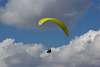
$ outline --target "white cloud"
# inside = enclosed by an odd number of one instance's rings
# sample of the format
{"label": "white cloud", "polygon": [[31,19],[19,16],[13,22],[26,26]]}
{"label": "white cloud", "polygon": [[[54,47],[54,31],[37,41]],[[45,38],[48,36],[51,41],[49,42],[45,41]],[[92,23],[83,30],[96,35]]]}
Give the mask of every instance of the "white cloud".
{"label": "white cloud", "polygon": [[42,64],[39,62],[41,62],[41,58],[39,56],[40,53],[44,50],[42,45],[40,44],[33,44],[27,45],[29,44],[26,45],[22,43],[14,43],[14,39],[8,38],[10,39],[7,39],[0,43],[0,67],[29,67],[30,65],[33,66],[37,67],[38,64]]}
{"label": "white cloud", "polygon": [[16,43],[15,44],[14,39],[8,38],[10,39],[7,39],[0,43],[0,67],[100,67],[100,52],[99,54],[100,50],[100,29],[99,31],[95,31],[91,30],[90,31],[79,37],[75,37],[75,39],[70,41],[70,44],[61,46],[61,47],[56,48],[52,48],[52,53],[47,55],[46,50],[42,44],[30,44]]}
{"label": "white cloud", "polygon": [[[77,19],[78,15],[80,15],[86,11],[91,5],[91,1],[93,0],[8,0],[8,4],[7,2],[5,7],[0,8],[0,18],[1,22],[6,24],[18,27],[31,28],[29,27],[34,28],[38,28],[38,24],[37,26],[39,20],[45,17],[51,17],[59,19],[65,23],[68,27],[73,27],[75,24],[75,20]],[[42,27],[50,27],[52,28],[56,26],[52,23],[49,24],[48,22],[47,24]]]}

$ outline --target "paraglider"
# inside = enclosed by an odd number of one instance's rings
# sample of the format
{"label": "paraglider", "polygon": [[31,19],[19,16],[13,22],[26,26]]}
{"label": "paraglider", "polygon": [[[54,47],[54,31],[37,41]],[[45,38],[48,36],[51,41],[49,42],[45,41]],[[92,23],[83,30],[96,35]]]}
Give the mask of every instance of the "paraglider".
{"label": "paraglider", "polygon": [[51,21],[55,23],[60,26],[65,33],[67,37],[69,37],[69,33],[65,24],[61,21],[57,19],[53,18],[44,18],[40,20],[38,24],[41,25],[45,22],[47,21]]}
{"label": "paraglider", "polygon": [[[69,37],[69,33],[65,24],[61,21],[57,19],[53,18],[44,18],[40,20],[38,24],[41,25],[45,22],[47,21],[51,21],[55,23],[62,28],[62,29],[65,33],[67,37]],[[47,52],[47,53],[51,53],[51,49],[50,48]]]}

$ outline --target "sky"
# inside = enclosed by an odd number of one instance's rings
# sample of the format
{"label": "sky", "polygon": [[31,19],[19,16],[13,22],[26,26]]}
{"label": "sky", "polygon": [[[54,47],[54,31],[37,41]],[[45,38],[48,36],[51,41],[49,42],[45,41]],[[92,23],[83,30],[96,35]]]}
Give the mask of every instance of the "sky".
{"label": "sky", "polygon": [[[97,52],[100,52],[100,48],[99,43],[100,45],[100,18],[99,20],[100,14],[100,0],[0,0],[0,67],[48,67],[91,67],[100,67],[100,54]],[[38,26],[38,23],[40,19],[45,18],[45,17],[56,18],[60,20],[67,26],[69,32],[69,36],[68,39],[62,30],[61,28],[54,23],[50,22],[47,22],[41,26]],[[47,55],[46,50],[50,48],[52,49],[52,53]]]}

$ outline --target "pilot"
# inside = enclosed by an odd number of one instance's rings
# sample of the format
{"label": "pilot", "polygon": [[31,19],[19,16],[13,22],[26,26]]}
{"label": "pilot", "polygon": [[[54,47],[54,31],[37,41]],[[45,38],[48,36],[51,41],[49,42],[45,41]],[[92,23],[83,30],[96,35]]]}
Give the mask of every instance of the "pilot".
{"label": "pilot", "polygon": [[51,49],[50,48],[47,52],[47,53],[51,53]]}

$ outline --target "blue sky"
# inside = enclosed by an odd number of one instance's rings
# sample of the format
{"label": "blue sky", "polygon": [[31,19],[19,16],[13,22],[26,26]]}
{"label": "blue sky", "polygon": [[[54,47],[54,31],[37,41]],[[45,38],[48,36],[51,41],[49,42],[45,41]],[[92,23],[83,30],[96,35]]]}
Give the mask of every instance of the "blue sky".
{"label": "blue sky", "polygon": [[[67,44],[71,41],[69,40],[71,40],[75,38],[75,36],[79,36],[89,31],[90,30],[99,30],[100,28],[100,18],[99,20],[100,14],[100,9],[96,7],[98,7],[100,3],[100,1],[98,0],[94,1],[93,1],[91,6],[81,14],[79,16],[76,20],[77,21],[73,21],[75,22],[75,26],[73,28],[69,28],[68,26],[69,33],[69,37],[67,38],[62,30],[58,27],[56,27],[60,29],[61,30],[55,29],[47,29],[43,30],[29,29],[24,29],[16,27],[12,25],[7,24],[7,25],[4,23],[0,23],[0,39],[1,43],[4,39],[8,38],[12,38],[15,39],[16,42],[22,42],[26,44],[30,43],[30,44],[34,43],[32,44],[37,43],[41,43],[45,45],[47,47],[56,47]],[[7,0],[2,0],[1,2],[1,6],[4,7],[7,2]],[[0,22],[2,22],[1,20]]]}
{"label": "blue sky", "polygon": [[[100,67],[100,20],[100,0],[0,0],[0,67]],[[62,29],[54,23],[47,22],[42,25],[43,26],[38,26],[38,23],[40,19],[44,18],[45,17],[49,17],[56,18],[62,21],[67,27],[69,31],[69,37],[67,38]],[[52,52],[49,54],[45,52],[49,49],[47,48],[51,48]]]}

